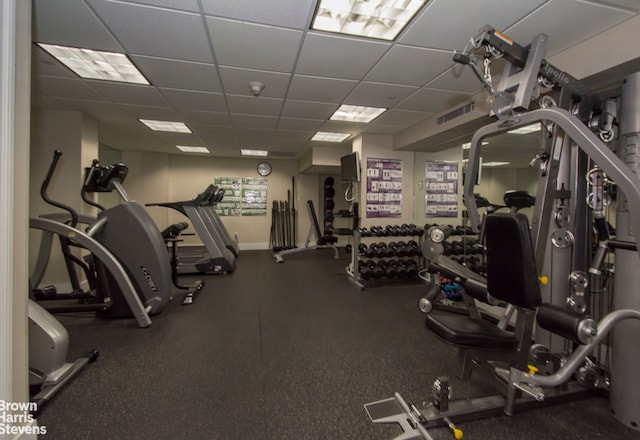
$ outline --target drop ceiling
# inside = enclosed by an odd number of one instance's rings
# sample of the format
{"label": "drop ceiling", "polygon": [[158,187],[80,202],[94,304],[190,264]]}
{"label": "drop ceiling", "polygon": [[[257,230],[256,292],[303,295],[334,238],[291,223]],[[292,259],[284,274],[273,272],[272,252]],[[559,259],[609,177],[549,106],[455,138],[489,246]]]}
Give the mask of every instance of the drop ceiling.
{"label": "drop ceiling", "polygon": [[[548,58],[639,13],[640,5],[636,0],[587,1],[583,0],[430,0],[403,32],[391,42],[312,31],[310,25],[316,6],[316,0],[149,0],[127,1],[97,0],[33,0],[33,42],[38,42],[126,53],[152,84],[136,85],[81,79],[34,44],[32,63],[32,107],[39,108],[82,111],[98,120],[100,143],[118,150],[180,154],[175,145],[206,146],[215,156],[240,157],[240,148],[269,149],[273,157],[296,158],[312,146],[346,146],[360,133],[396,134],[482,91],[472,72],[453,65],[452,52],[463,49],[469,38],[486,23],[505,31],[519,43],[526,44],[541,31],[549,36]],[[368,125],[327,120],[341,104],[376,106],[390,109]],[[193,134],[155,133],[140,123],[137,118],[182,121],[189,126]],[[351,134],[340,144],[310,141],[318,130]],[[259,81],[266,85],[259,98],[251,94],[248,82]]]}

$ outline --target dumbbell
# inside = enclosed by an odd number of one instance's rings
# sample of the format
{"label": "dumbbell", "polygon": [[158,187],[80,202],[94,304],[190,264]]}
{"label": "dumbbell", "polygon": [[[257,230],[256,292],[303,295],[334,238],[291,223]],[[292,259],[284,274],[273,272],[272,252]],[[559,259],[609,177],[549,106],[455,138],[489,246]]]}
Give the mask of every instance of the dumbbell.
{"label": "dumbbell", "polygon": [[398,260],[394,259],[391,259],[386,261],[387,264],[386,269],[386,273],[388,278],[394,278],[399,276],[398,272],[399,270],[399,264]]}
{"label": "dumbbell", "polygon": [[407,256],[419,256],[421,252],[421,251],[418,244],[416,240],[409,240],[411,241],[407,242],[405,254]]}
{"label": "dumbbell", "polygon": [[375,278],[379,279],[387,276],[388,264],[385,260],[379,260],[375,268],[373,270]]}
{"label": "dumbbell", "polygon": [[379,258],[384,258],[393,256],[393,251],[392,249],[388,247],[387,243],[383,242],[381,242],[376,244],[376,256]]}
{"label": "dumbbell", "polygon": [[333,198],[335,195],[335,189],[332,187],[326,187],[324,191],[324,196],[329,199]]}
{"label": "dumbbell", "polygon": [[407,278],[409,275],[409,271],[405,260],[399,260],[397,263],[396,271],[397,273],[397,277],[400,278]]}
{"label": "dumbbell", "polygon": [[371,236],[371,231],[370,231],[366,228],[358,228],[358,231],[361,237],[366,237]]}
{"label": "dumbbell", "polygon": [[403,260],[404,265],[406,268],[408,277],[413,277],[417,276],[418,272],[418,263],[414,260]]}
{"label": "dumbbell", "polygon": [[452,247],[451,242],[448,242],[446,241],[442,243],[444,250],[443,254],[446,256],[448,256],[452,255]]}
{"label": "dumbbell", "polygon": [[399,257],[403,257],[407,256],[407,243],[401,240],[397,242],[397,244],[396,255]]}
{"label": "dumbbell", "polygon": [[369,279],[374,278],[374,270],[377,266],[373,260],[360,260],[358,264],[359,273],[361,278],[366,280]]}
{"label": "dumbbell", "polygon": [[451,254],[454,255],[459,255],[463,253],[463,249],[462,244],[460,241],[452,241],[451,244]]}

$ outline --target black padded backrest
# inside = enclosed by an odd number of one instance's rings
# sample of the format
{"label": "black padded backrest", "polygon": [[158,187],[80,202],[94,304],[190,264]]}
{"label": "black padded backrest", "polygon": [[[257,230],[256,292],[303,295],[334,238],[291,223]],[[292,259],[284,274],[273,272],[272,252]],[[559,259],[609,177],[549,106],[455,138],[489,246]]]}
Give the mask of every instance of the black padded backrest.
{"label": "black padded backrest", "polygon": [[317,244],[321,244],[322,240],[322,235],[317,217],[313,203],[310,199],[307,202],[308,209],[314,232],[316,239]]}
{"label": "black padded backrest", "polygon": [[495,298],[517,306],[532,309],[538,306],[541,302],[540,286],[537,273],[527,217],[522,214],[493,213],[485,218],[485,227],[487,254],[487,282],[489,294]]}

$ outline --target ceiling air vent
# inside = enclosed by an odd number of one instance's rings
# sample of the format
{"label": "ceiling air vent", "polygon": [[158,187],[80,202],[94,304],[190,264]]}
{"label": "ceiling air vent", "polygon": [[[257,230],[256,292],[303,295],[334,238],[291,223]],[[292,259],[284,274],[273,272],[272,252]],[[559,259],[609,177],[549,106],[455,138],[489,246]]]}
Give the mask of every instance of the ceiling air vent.
{"label": "ceiling air vent", "polygon": [[448,113],[437,118],[437,125],[441,125],[454,119],[474,111],[475,107],[475,103],[471,102],[463,106]]}

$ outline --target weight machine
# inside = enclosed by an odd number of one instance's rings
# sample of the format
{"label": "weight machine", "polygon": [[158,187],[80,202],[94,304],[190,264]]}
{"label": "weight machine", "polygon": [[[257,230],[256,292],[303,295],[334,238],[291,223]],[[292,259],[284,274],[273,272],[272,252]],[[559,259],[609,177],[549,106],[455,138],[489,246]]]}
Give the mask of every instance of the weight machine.
{"label": "weight machine", "polygon": [[[423,410],[406,403],[398,393],[393,398],[364,405],[375,423],[399,423],[405,432],[396,439],[430,439],[427,426],[452,425],[451,421],[468,420],[502,412],[511,415],[516,406],[531,407],[555,394],[582,395],[586,389],[600,388],[609,392],[610,412],[622,423],[638,431],[640,424],[640,383],[634,370],[640,362],[640,350],[629,349],[628,342],[640,338],[640,296],[634,286],[640,285],[636,236],[640,228],[640,181],[637,176],[640,152],[640,72],[623,79],[620,96],[596,101],[579,81],[544,60],[547,35],[537,35],[526,48],[490,26],[484,26],[463,52],[454,54],[454,61],[470,66],[490,95],[487,102],[497,121],[476,131],[472,138],[463,198],[473,231],[480,232],[482,224],[473,190],[479,171],[483,138],[536,123],[542,125],[540,151],[532,163],[539,162],[539,183],[529,236],[518,240],[531,241],[531,258],[540,279],[541,304],[536,306],[538,325],[529,358],[543,361],[549,375],[537,374],[514,362],[504,365],[485,361],[481,363],[489,369],[500,395],[467,400],[459,405],[448,401],[448,384],[441,377],[434,383],[432,407]],[[593,319],[591,282],[604,274],[603,261],[608,253],[615,253],[615,279],[611,311]],[[606,189],[615,184],[618,190],[616,233],[613,239],[604,216],[610,200]],[[506,63],[498,88],[493,87],[490,66],[495,58],[504,58]],[[507,331],[517,308],[508,304],[498,325],[501,332]],[[615,326],[610,347],[603,359],[597,359],[599,345]],[[611,366],[607,373],[594,364],[598,361]],[[473,279],[469,291],[478,290],[477,280]],[[463,282],[465,274],[452,274]],[[598,243],[594,253],[591,245],[597,238]],[[457,336],[453,323],[452,335]]]}

